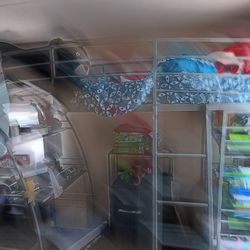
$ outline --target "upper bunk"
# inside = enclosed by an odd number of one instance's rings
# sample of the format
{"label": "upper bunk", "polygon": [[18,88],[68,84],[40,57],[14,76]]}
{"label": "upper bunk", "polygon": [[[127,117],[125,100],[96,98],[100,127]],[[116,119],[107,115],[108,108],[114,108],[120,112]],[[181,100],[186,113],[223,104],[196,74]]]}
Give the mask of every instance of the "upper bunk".
{"label": "upper bunk", "polygon": [[67,42],[60,39],[52,40],[47,46],[28,49],[23,49],[5,45],[2,53],[3,61],[3,69],[5,76],[13,81],[28,80],[56,96],[70,111],[92,111],[103,116],[111,116],[121,115],[134,110],[152,110],[153,104],[157,104],[160,109],[174,109],[180,105],[180,110],[186,105],[195,105],[233,103],[250,103],[250,39],[244,38],[221,38],[170,38],[141,41],[83,41]]}

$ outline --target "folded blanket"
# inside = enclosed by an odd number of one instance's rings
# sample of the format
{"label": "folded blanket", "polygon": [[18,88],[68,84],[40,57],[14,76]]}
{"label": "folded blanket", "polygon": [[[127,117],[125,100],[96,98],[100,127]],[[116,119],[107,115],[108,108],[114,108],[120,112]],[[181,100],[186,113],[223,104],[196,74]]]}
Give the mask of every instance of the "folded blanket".
{"label": "folded blanket", "polygon": [[245,190],[249,190],[250,192],[250,178],[248,176],[244,176],[240,178],[233,178],[229,180],[230,186],[231,188],[235,188],[235,189],[237,188]]}
{"label": "folded blanket", "polygon": [[249,185],[249,179],[248,182],[244,182],[241,180],[237,182],[235,181],[234,183],[230,185],[229,190],[230,194],[232,195],[236,194],[243,195],[250,195],[250,189],[248,185]]}
{"label": "folded blanket", "polygon": [[236,208],[249,209],[250,207],[250,196],[246,195],[244,195],[234,194],[233,196],[234,200],[232,202],[233,207]]}
{"label": "folded blanket", "polygon": [[[232,206],[237,209],[250,209],[250,205],[249,194],[246,193],[244,194],[235,194],[236,190],[233,190],[234,194],[231,194],[232,192],[232,190],[230,190],[230,195],[228,198],[230,199],[231,205]],[[241,193],[243,193],[243,190],[241,190]],[[250,191],[249,189],[248,191],[250,194],[249,190]]]}
{"label": "folded blanket", "polygon": [[229,135],[229,139],[232,140],[239,140],[246,141],[250,141],[250,135],[246,134],[231,133]]}
{"label": "folded blanket", "polygon": [[243,240],[239,237],[235,237],[233,240],[231,236],[230,238],[223,237],[220,241],[220,249],[223,250],[249,250],[250,248],[250,241]]}
{"label": "folded blanket", "polygon": [[228,225],[230,229],[239,230],[249,230],[250,228],[250,220],[246,219],[236,218],[232,217],[228,217]]}
{"label": "folded blanket", "polygon": [[250,135],[246,134],[244,134],[230,133],[229,136],[230,142],[226,142],[226,146],[228,151],[234,153],[250,153]]}
{"label": "folded blanket", "polygon": [[241,202],[245,201],[246,203],[250,203],[250,196],[246,195],[238,194],[234,194],[233,197],[236,201],[243,201]]}
{"label": "folded blanket", "polygon": [[233,212],[233,217],[236,217],[248,219],[250,220],[250,210],[248,209],[243,209],[239,210],[241,209],[236,209],[234,213]]}
{"label": "folded blanket", "polygon": [[225,166],[224,176],[226,177],[239,178],[250,178],[250,167],[242,166]]}

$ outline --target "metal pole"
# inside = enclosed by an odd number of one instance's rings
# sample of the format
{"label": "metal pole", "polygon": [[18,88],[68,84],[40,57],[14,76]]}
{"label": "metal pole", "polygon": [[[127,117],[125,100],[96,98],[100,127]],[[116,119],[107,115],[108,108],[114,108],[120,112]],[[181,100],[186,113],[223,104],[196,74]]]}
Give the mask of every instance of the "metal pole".
{"label": "metal pole", "polygon": [[54,82],[56,75],[55,60],[54,47],[50,47],[50,60],[51,76],[51,82],[53,86],[54,84]]}
{"label": "metal pole", "polygon": [[157,137],[158,131],[157,133],[158,127],[157,129],[158,124],[157,119],[158,119],[157,100],[157,72],[158,52],[158,42],[154,41],[153,47],[154,45],[153,76],[154,81],[153,94],[153,145],[152,149],[153,163],[153,183],[152,187],[153,193],[152,202],[153,202],[152,206],[153,210],[153,250],[158,250],[158,214],[157,195],[158,184],[157,175],[157,159],[158,144]]}
{"label": "metal pole", "polygon": [[211,121],[212,123],[211,111],[207,111],[207,108],[206,110],[206,134],[207,154],[207,188],[208,208],[208,215],[209,233],[209,250],[213,249],[214,232],[213,213],[213,177],[212,179],[213,172],[213,168],[212,161],[213,163],[212,146],[212,130]]}
{"label": "metal pole", "polygon": [[225,151],[225,139],[226,135],[227,117],[227,113],[224,109],[223,111],[223,115],[222,132],[221,141],[220,160],[220,166],[219,181],[218,198],[218,202],[217,221],[217,249],[220,250],[220,243],[221,225],[221,216],[222,198],[223,181],[224,169],[224,165],[225,159],[224,155]]}

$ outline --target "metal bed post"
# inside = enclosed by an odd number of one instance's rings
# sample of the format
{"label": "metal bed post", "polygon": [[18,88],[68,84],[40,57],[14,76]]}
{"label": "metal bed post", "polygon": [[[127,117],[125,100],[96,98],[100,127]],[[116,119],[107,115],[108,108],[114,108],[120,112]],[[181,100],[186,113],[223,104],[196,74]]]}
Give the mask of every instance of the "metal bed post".
{"label": "metal bed post", "polygon": [[213,250],[214,240],[214,232],[213,213],[213,181],[212,177],[213,173],[213,168],[212,141],[212,128],[211,123],[212,119],[211,114],[211,110],[210,112],[206,106],[206,131],[207,161],[207,188],[208,206],[208,210],[209,238],[209,250]]}
{"label": "metal bed post", "polygon": [[55,55],[54,48],[52,45],[49,50],[50,56],[50,62],[51,78],[51,82],[53,86],[54,84],[54,83],[56,76],[55,60]]}
{"label": "metal bed post", "polygon": [[225,148],[226,129],[227,123],[227,113],[224,109],[223,111],[222,132],[221,138],[220,157],[220,162],[219,179],[218,198],[218,209],[217,214],[218,212],[217,221],[217,249],[220,250],[220,244],[221,226],[221,215],[222,199],[223,193],[222,195],[223,185],[224,168],[225,156],[224,158]]}
{"label": "metal bed post", "polygon": [[158,118],[157,97],[157,75],[158,53],[158,42],[159,41],[155,40],[153,46],[154,51],[153,56],[153,77],[154,81],[153,94],[153,146],[152,150],[153,164],[153,183],[152,187],[153,193],[153,200],[152,198],[153,204],[152,203],[153,213],[153,250],[158,250],[158,213],[157,196],[158,182],[157,178],[158,172],[157,167],[158,169],[158,161],[157,157],[158,145],[158,140],[157,136],[158,132],[158,127],[157,129],[158,124],[157,120]]}

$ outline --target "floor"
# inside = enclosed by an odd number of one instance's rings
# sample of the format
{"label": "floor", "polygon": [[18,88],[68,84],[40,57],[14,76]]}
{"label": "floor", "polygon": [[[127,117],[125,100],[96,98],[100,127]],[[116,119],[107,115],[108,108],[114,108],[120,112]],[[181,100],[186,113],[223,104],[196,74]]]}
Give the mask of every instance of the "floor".
{"label": "floor", "polygon": [[101,236],[97,238],[88,245],[84,250],[152,250],[152,236],[150,232],[148,230],[141,228],[136,227],[136,231],[134,227],[128,227],[130,228],[125,227],[127,228],[114,228],[110,230],[105,231]]}
{"label": "floor", "polygon": [[127,241],[123,240],[116,240],[110,237],[101,236],[98,238],[85,248],[82,250],[136,250],[141,249],[136,245],[138,244],[133,244]]}

